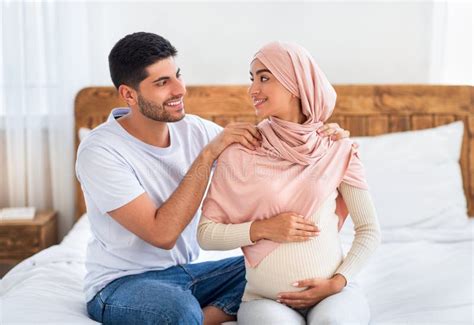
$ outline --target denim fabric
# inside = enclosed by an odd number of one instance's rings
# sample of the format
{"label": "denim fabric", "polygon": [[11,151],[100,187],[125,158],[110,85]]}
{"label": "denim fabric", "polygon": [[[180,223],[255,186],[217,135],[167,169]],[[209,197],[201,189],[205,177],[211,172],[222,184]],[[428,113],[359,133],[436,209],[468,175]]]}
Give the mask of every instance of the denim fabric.
{"label": "denim fabric", "polygon": [[240,304],[245,285],[245,267],[243,257],[234,257],[218,261],[173,266],[167,269],[122,277],[112,282],[100,291],[87,305],[88,312],[91,318],[105,324],[202,324],[203,320],[202,308],[212,305],[221,309],[229,315],[236,315]]}

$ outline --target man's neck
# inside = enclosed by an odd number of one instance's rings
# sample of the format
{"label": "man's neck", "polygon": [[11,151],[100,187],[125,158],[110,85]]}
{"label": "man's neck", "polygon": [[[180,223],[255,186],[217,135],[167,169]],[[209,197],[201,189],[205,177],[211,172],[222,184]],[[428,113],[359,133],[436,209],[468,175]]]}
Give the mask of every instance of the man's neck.
{"label": "man's neck", "polygon": [[165,148],[170,146],[170,139],[169,130],[168,126],[166,122],[161,122],[155,121],[145,117],[140,114],[134,113],[132,109],[129,113],[117,119],[117,122],[130,134],[136,138],[150,145],[158,147]]}

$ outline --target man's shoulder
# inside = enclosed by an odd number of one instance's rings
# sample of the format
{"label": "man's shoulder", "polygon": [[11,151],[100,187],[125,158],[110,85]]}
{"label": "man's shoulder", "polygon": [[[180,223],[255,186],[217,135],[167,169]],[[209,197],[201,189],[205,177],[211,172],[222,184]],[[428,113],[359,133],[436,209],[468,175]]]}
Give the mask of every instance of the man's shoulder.
{"label": "man's shoulder", "polygon": [[81,140],[77,151],[78,155],[82,152],[86,150],[102,150],[113,149],[117,140],[118,135],[113,129],[108,122],[104,122],[95,128],[89,131],[85,137]]}
{"label": "man's shoulder", "polygon": [[239,143],[233,143],[226,148],[220,155],[218,159],[219,163],[231,164],[245,168],[249,163],[255,159],[255,153],[246,148]]}

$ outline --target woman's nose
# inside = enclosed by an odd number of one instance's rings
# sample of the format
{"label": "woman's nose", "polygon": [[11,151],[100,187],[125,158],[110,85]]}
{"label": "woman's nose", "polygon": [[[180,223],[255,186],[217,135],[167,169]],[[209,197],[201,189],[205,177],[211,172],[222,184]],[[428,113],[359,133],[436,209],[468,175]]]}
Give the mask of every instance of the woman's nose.
{"label": "woman's nose", "polygon": [[250,96],[252,96],[257,95],[260,91],[256,85],[254,84],[253,84],[249,87],[248,92]]}

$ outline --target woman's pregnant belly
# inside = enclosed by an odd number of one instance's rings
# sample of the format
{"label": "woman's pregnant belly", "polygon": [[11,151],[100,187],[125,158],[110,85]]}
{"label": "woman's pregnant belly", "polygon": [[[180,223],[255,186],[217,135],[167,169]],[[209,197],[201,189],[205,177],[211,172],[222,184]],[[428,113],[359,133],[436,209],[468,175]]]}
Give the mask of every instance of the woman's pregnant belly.
{"label": "woman's pregnant belly", "polygon": [[339,235],[337,228],[338,217],[333,212],[333,204],[328,204],[312,217],[315,222],[320,224],[321,228],[320,235],[304,242],[282,243],[256,266],[258,267],[253,268],[246,264],[246,272],[247,284],[243,298],[243,302],[255,299],[266,298],[276,300],[278,294],[282,292],[299,291],[303,289],[292,286],[292,284],[300,280],[315,278],[328,278],[332,277],[344,258]]}

